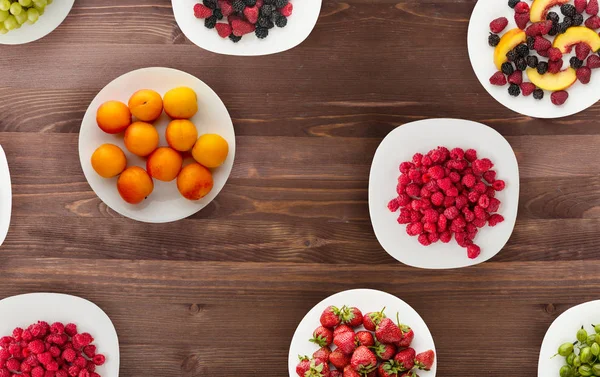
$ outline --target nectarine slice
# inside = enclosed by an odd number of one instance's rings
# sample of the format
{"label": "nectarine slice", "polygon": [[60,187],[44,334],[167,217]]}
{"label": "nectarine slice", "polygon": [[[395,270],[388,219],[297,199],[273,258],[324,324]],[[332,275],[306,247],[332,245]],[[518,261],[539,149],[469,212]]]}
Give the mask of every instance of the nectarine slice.
{"label": "nectarine slice", "polygon": [[549,9],[554,6],[559,5],[565,4],[569,2],[569,0],[534,0],[530,8],[530,18],[531,22],[536,22],[545,21]]}
{"label": "nectarine slice", "polygon": [[577,79],[576,72],[573,68],[567,68],[567,69],[555,74],[550,73],[546,73],[542,75],[538,73],[537,69],[533,68],[528,68],[526,71],[529,80],[539,88],[551,91],[560,91],[568,88],[575,83]]}
{"label": "nectarine slice", "polygon": [[594,53],[600,50],[600,36],[594,31],[586,27],[571,27],[563,34],[561,34],[556,37],[553,43],[553,47],[559,48],[563,54],[570,52],[573,46],[579,43],[587,43],[591,48]]}
{"label": "nectarine slice", "polygon": [[520,44],[526,43],[527,37],[525,32],[518,28],[510,30],[503,35],[499,43],[496,47],[494,53],[494,62],[498,70],[502,70],[501,69],[502,64],[508,61],[506,54]]}

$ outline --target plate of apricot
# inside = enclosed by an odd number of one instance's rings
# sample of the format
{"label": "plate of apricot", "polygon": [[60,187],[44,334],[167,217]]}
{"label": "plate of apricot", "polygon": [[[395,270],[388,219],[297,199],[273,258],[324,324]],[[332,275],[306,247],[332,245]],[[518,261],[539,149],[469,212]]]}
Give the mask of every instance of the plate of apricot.
{"label": "plate of apricot", "polygon": [[98,93],[88,108],[82,122],[79,138],[79,155],[84,174],[92,189],[105,204],[117,213],[138,221],[153,223],[171,222],[193,215],[211,202],[223,188],[231,172],[235,154],[235,135],[233,125],[227,109],[216,93],[201,80],[185,72],[168,68],[153,67],[136,70],[125,74],[112,81]]}

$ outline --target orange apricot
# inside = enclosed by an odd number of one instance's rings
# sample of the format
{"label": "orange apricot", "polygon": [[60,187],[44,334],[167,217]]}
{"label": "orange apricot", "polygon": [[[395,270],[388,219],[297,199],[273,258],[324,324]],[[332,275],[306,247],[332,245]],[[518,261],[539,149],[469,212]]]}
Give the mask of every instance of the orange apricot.
{"label": "orange apricot", "polygon": [[161,147],[157,149],[148,157],[146,167],[149,174],[154,178],[163,181],[171,181],[175,179],[181,170],[183,161],[182,156],[176,151],[168,147]]}
{"label": "orange apricot", "polygon": [[97,109],[96,120],[99,127],[101,129],[105,132],[111,134],[116,134],[125,131],[131,123],[131,114],[129,108],[124,103],[117,101],[109,101],[104,103]]}
{"label": "orange apricot", "polygon": [[171,148],[181,152],[189,151],[194,145],[198,137],[198,133],[194,124],[188,120],[172,120],[167,126],[165,134],[167,142]]}
{"label": "orange apricot", "polygon": [[189,200],[198,200],[204,197],[212,190],[214,183],[212,173],[205,167],[197,163],[191,163],[183,168],[177,178],[177,187],[182,196]]}
{"label": "orange apricot", "polygon": [[139,122],[139,121],[131,124],[127,129],[124,136],[124,144],[129,151],[134,154],[141,157],[147,156],[153,152],[158,147],[159,141],[159,134],[153,125],[145,122]]}
{"label": "orange apricot", "polygon": [[130,98],[128,102],[128,106],[133,116],[144,122],[151,122],[159,118],[163,109],[163,103],[161,95],[153,90],[147,89],[143,89],[135,92]]}
{"label": "orange apricot", "polygon": [[113,144],[103,144],[94,151],[91,158],[91,163],[94,170],[101,176],[105,178],[110,178],[119,175],[126,167],[127,161],[124,152],[117,146]]}
{"label": "orange apricot", "polygon": [[121,173],[117,182],[117,189],[122,198],[127,202],[131,204],[137,204],[141,202],[152,193],[154,186],[152,179],[146,171],[140,167],[136,166],[131,166]]}

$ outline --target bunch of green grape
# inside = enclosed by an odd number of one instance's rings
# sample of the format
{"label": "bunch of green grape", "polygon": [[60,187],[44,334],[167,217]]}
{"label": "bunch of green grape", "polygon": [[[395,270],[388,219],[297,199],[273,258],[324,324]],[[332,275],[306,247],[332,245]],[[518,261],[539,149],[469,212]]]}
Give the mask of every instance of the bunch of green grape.
{"label": "bunch of green grape", "polygon": [[44,12],[46,6],[52,3],[52,0],[0,0],[0,34],[5,34],[12,30],[20,28],[25,23],[34,24]]}
{"label": "bunch of green grape", "polygon": [[560,368],[559,373],[560,377],[577,377],[600,376],[600,324],[598,325],[592,325],[594,329],[594,333],[588,334],[583,325],[576,335],[577,341],[573,343],[565,343],[560,346],[558,350],[558,354],[566,358],[566,364]]}

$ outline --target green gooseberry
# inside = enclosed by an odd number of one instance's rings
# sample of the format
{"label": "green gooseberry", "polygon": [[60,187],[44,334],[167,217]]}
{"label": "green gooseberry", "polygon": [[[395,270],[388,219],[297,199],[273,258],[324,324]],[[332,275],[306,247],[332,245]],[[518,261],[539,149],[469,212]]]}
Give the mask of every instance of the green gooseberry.
{"label": "green gooseberry", "polygon": [[593,357],[593,355],[590,347],[586,347],[582,349],[579,355],[580,359],[582,363],[589,363],[592,361]]}
{"label": "green gooseberry", "polygon": [[586,377],[594,375],[593,374],[592,369],[593,368],[588,365],[581,365],[578,369],[579,374],[582,376]]}
{"label": "green gooseberry", "polygon": [[592,368],[592,371],[595,376],[600,376],[600,363],[596,363],[598,364],[594,364]]}
{"label": "green gooseberry", "polygon": [[600,324],[596,325],[595,325],[594,329],[597,334],[600,334]]}
{"label": "green gooseberry", "polygon": [[576,353],[572,353],[568,356],[567,356],[566,360],[567,364],[572,366],[573,365],[573,361],[576,355],[574,354]]}
{"label": "green gooseberry", "polygon": [[563,343],[558,349],[558,354],[564,357],[566,357],[573,353],[574,347],[572,343]]}
{"label": "green gooseberry", "polygon": [[573,366],[576,367],[582,366],[581,365],[581,361],[579,356],[576,356],[573,360]]}
{"label": "green gooseberry", "polygon": [[593,335],[589,335],[587,339],[586,344],[589,346],[593,345],[596,341],[596,338],[597,334],[591,334]]}
{"label": "green gooseberry", "polygon": [[588,335],[587,331],[586,331],[583,327],[577,331],[577,333],[576,337],[579,342],[583,343],[587,341]]}
{"label": "green gooseberry", "polygon": [[594,356],[598,356],[600,353],[600,344],[596,343],[595,343],[590,347],[591,349],[591,351]]}
{"label": "green gooseberry", "polygon": [[559,373],[560,377],[570,377],[573,375],[573,371],[571,367],[569,365],[565,365],[560,369]]}

